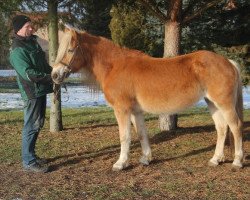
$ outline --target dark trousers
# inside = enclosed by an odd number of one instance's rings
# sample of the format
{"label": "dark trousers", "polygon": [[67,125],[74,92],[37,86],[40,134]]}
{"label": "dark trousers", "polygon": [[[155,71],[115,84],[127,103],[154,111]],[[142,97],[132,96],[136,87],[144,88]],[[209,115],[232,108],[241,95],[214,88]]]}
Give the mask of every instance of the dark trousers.
{"label": "dark trousers", "polygon": [[23,165],[28,165],[34,163],[36,160],[35,146],[40,129],[43,127],[45,119],[46,107],[46,95],[34,99],[28,100],[24,102],[24,126],[22,132],[22,157]]}

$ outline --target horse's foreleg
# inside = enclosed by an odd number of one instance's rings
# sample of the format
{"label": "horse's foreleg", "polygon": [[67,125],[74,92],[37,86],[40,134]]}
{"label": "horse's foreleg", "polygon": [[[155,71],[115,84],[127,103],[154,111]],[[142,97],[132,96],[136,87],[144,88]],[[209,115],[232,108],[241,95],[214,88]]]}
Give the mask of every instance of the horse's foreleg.
{"label": "horse's foreleg", "polygon": [[123,110],[119,110],[115,109],[115,115],[118,123],[119,129],[120,140],[121,146],[120,156],[117,162],[113,165],[113,169],[114,171],[121,170],[127,167],[128,165],[128,157],[131,140],[130,130],[131,124],[130,117],[131,119],[131,114],[128,112]]}
{"label": "horse's foreleg", "polygon": [[152,159],[151,149],[150,146],[146,129],[144,119],[144,117],[142,113],[137,113],[132,115],[131,116],[131,120],[134,126],[137,133],[138,133],[142,149],[142,155],[139,161],[144,165],[149,165],[149,164]]}

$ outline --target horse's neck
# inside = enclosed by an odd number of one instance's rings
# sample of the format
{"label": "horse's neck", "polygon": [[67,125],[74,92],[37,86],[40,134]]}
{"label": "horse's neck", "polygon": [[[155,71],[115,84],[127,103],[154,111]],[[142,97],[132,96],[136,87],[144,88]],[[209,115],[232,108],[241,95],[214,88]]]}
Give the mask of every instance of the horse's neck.
{"label": "horse's neck", "polygon": [[86,36],[89,37],[85,39],[86,49],[89,53],[89,58],[90,68],[96,78],[98,82],[102,85],[108,72],[112,69],[113,65],[113,61],[115,57],[116,60],[118,58],[114,56],[120,55],[117,53],[121,51],[121,48],[115,45],[110,41],[106,39],[89,35]]}

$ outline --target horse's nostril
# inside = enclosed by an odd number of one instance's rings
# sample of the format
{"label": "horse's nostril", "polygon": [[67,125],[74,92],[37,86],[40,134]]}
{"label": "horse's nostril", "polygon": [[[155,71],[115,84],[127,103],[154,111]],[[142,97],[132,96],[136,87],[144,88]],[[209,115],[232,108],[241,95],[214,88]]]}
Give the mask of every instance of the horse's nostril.
{"label": "horse's nostril", "polygon": [[52,79],[55,80],[58,78],[58,75],[55,73],[52,74]]}

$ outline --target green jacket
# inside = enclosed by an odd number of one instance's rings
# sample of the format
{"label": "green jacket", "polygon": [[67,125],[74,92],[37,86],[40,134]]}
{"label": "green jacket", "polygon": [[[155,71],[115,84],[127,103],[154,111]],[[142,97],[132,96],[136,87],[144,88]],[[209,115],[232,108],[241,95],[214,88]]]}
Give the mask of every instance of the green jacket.
{"label": "green jacket", "polygon": [[53,92],[53,84],[50,73],[52,69],[47,62],[45,57],[45,53],[40,46],[37,41],[35,36],[33,35],[28,38],[21,37],[16,34],[13,39],[12,45],[10,53],[10,62],[12,66],[13,66],[17,73],[17,80],[18,84],[23,100],[27,100],[39,97],[47,94]]}

